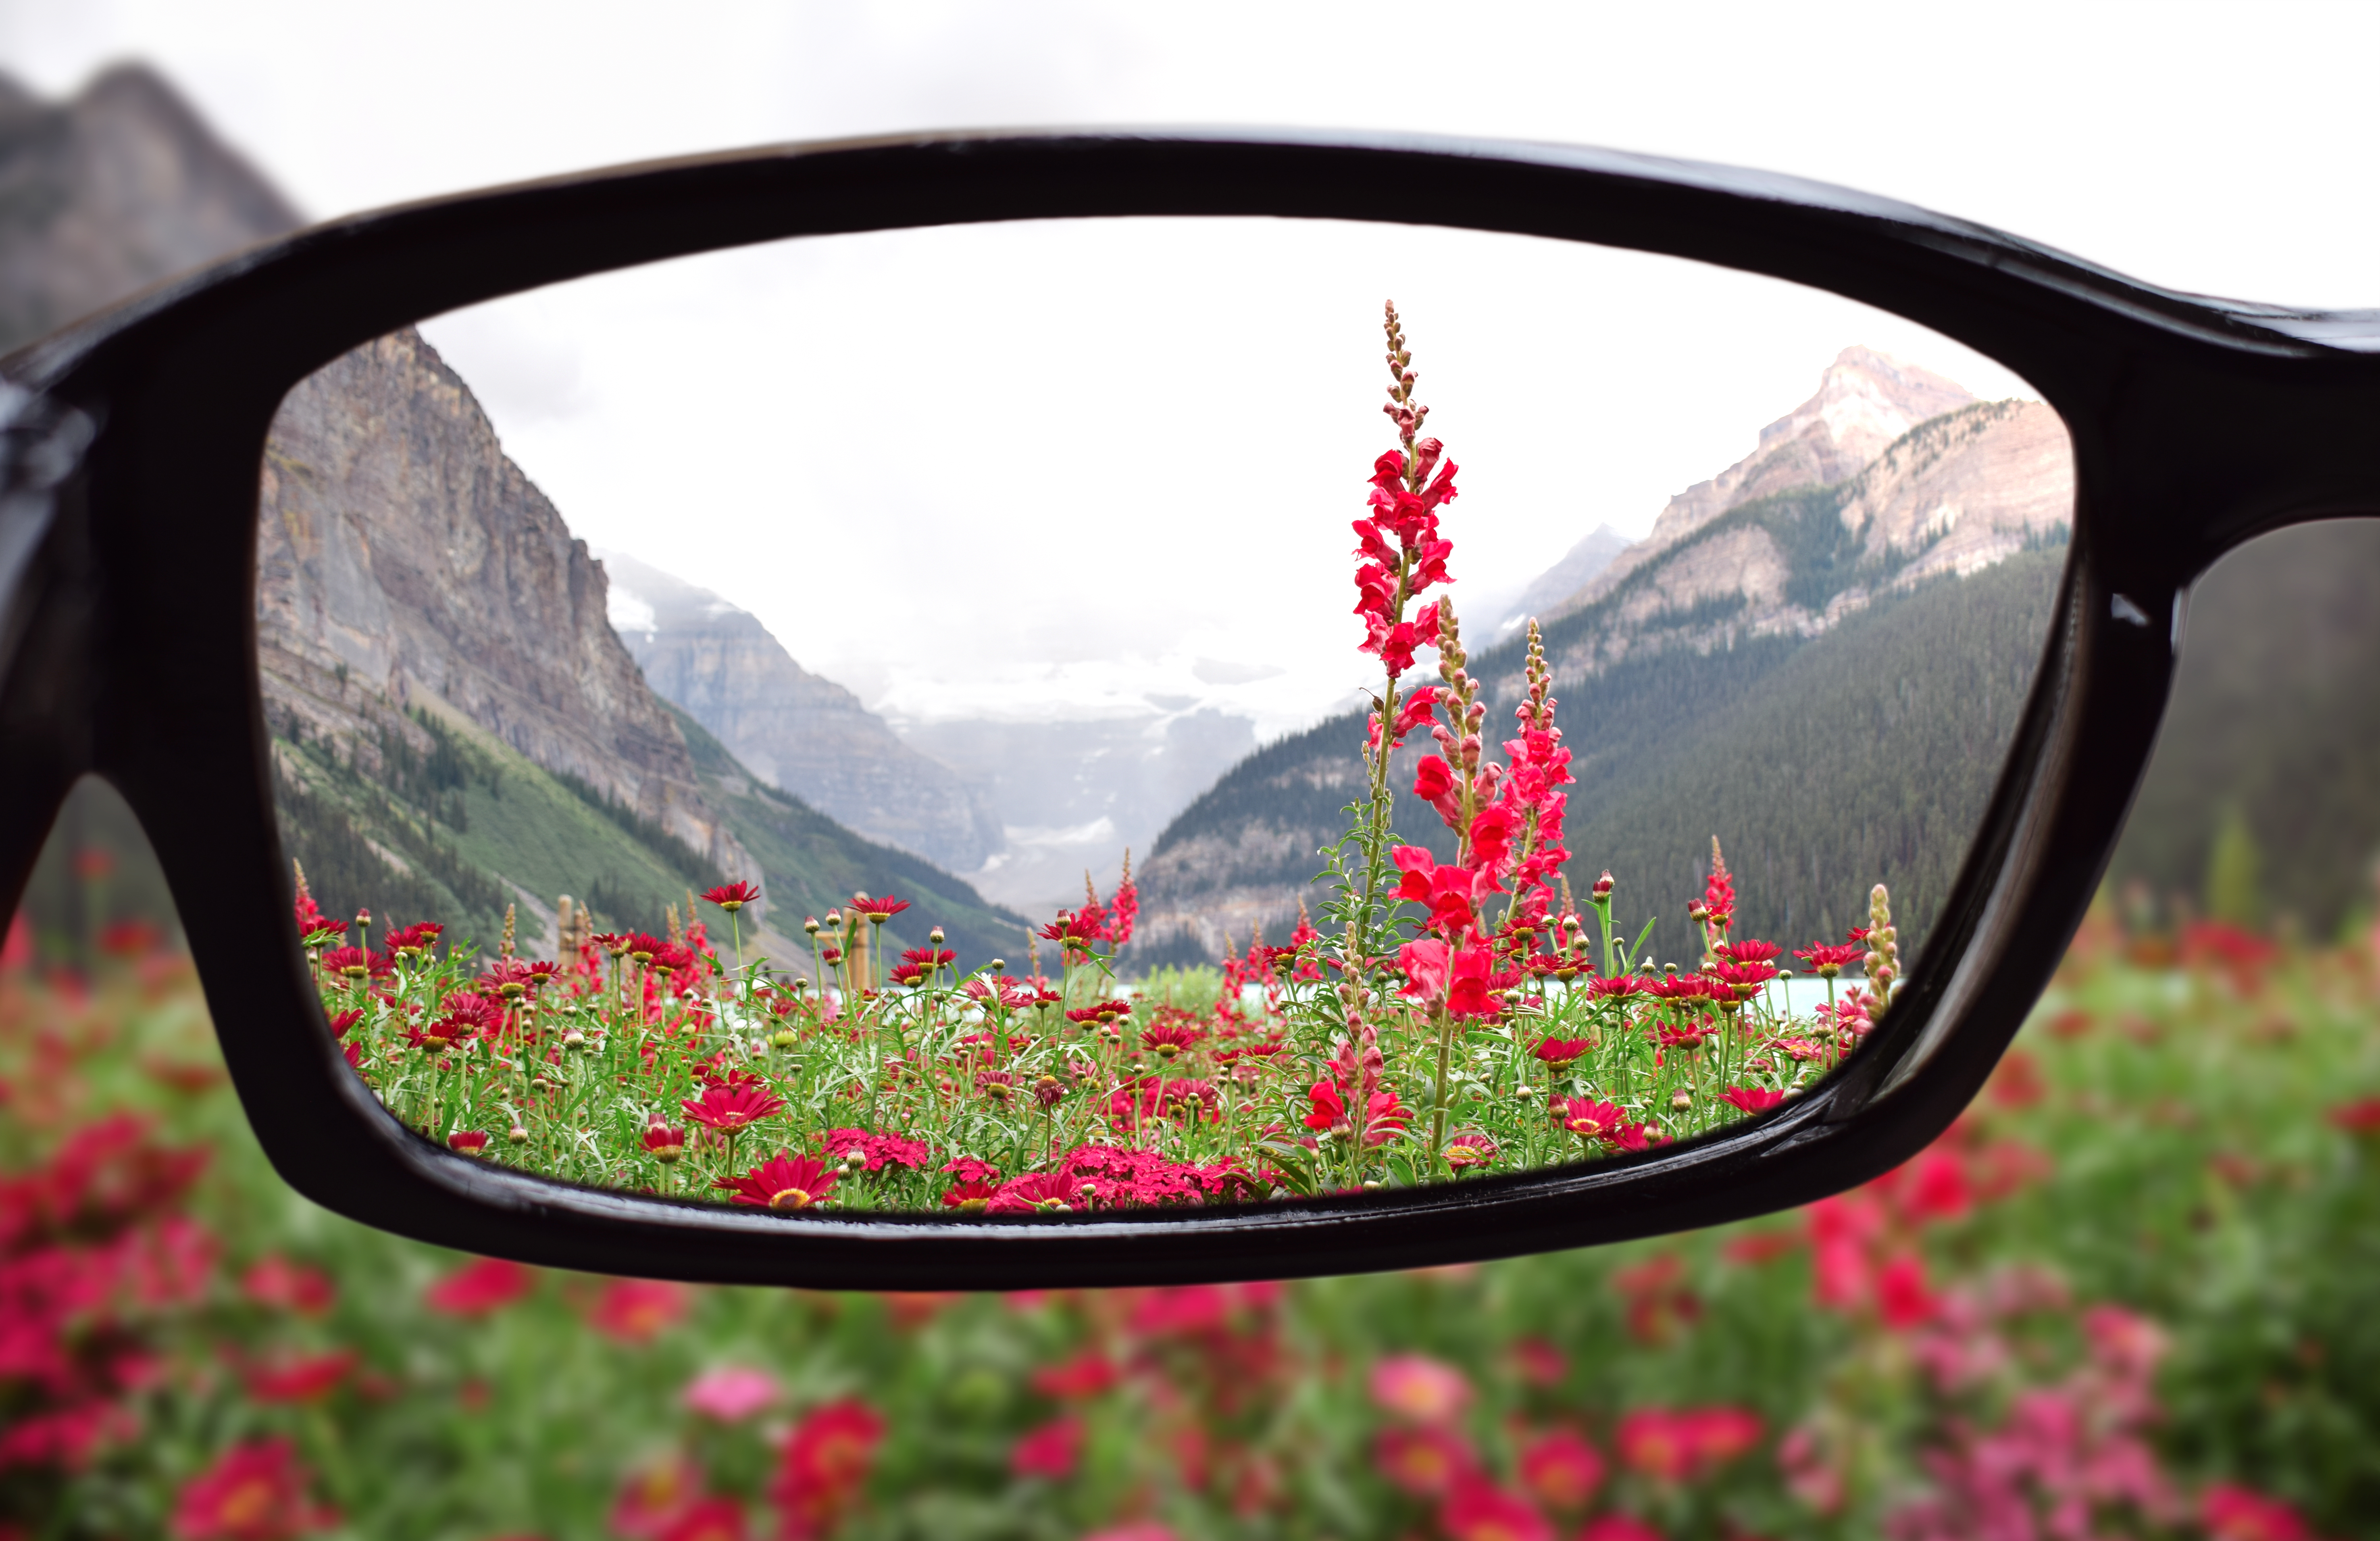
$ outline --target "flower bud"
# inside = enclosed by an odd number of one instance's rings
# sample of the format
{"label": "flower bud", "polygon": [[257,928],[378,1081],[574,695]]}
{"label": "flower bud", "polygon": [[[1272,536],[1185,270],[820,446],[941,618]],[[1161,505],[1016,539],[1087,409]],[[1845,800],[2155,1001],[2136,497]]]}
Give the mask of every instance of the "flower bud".
{"label": "flower bud", "polygon": [[999,958],[995,958],[990,960],[989,969],[995,973],[1004,972],[1007,966],[1006,960]]}
{"label": "flower bud", "polygon": [[1614,888],[1614,881],[1609,870],[1604,870],[1594,885],[1591,891],[1594,898],[1599,900],[1608,900]]}
{"label": "flower bud", "polygon": [[938,924],[929,934],[929,942],[930,946],[940,947],[946,941],[945,932]]}
{"label": "flower bud", "polygon": [[803,928],[808,936],[815,937],[821,928],[820,923],[817,917],[811,916],[805,919]]}
{"label": "flower bud", "polygon": [[771,1044],[778,1050],[789,1050],[796,1046],[796,1035],[789,1029],[781,1029],[771,1037]]}
{"label": "flower bud", "polygon": [[529,1134],[526,1128],[516,1124],[507,1131],[507,1141],[516,1145],[525,1144],[529,1140]]}
{"label": "flower bud", "polygon": [[839,910],[831,909],[824,917],[824,924],[829,929],[840,929],[843,923],[843,918]]}
{"label": "flower bud", "polygon": [[1670,1100],[1670,1106],[1673,1110],[1682,1113],[1690,1111],[1693,1106],[1693,1096],[1689,1090],[1682,1088],[1674,1093]]}

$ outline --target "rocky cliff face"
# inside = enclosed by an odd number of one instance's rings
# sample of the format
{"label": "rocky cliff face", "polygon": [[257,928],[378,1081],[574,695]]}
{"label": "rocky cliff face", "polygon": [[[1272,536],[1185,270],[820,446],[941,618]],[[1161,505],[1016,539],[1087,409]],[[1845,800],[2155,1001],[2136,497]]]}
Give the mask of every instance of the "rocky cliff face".
{"label": "rocky cliff face", "polygon": [[1002,825],[984,793],[947,766],[911,748],[848,690],[802,668],[757,618],[714,595],[623,554],[606,552],[601,563],[609,578],[611,620],[651,688],[710,730],[750,771],[868,837],[913,852],[955,873],[974,872],[1002,847]]}
{"label": "rocky cliff face", "polygon": [[1755,451],[1717,476],[1680,493],[1663,508],[1647,537],[1621,552],[1582,587],[1548,605],[1537,618],[1546,622],[1600,599],[1736,507],[1797,487],[1839,484],[1864,470],[1892,443],[1925,422],[1972,404],[1975,397],[1953,382],[1861,346],[1845,349],[1824,372],[1817,393],[1785,417],[1762,428]]}
{"label": "rocky cliff face", "polygon": [[298,385],[285,402],[268,443],[260,498],[258,618],[265,696],[276,729],[346,739],[369,764],[376,730],[419,733],[401,710],[412,705],[456,711],[547,769],[573,776],[659,824],[731,874],[758,870],[704,798],[683,737],[609,623],[606,574],[548,500],[506,456],[468,387],[408,328],[358,349]]}
{"label": "rocky cliff face", "polygon": [[219,141],[164,81],[147,68],[130,65],[107,71],[70,103],[44,104],[13,81],[0,76],[0,352],[11,349],[159,281],[298,226],[299,215],[247,162]]}

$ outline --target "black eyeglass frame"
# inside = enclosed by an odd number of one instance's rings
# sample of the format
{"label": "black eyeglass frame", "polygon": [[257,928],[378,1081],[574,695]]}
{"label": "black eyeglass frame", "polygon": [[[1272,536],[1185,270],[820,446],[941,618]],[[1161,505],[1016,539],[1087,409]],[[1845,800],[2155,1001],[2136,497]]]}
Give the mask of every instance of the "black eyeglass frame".
{"label": "black eyeglass frame", "polygon": [[[901,1290],[1117,1285],[1369,1271],[1563,1248],[1705,1226],[1802,1204],[1877,1175],[1924,1147],[1971,1101],[2046,982],[2096,887],[2155,739],[2193,580],[2227,550],[2283,525],[2380,510],[2380,312],[2306,312],[2169,293],[1991,229],[1883,199],[1770,174],[1569,147],[1385,136],[1087,132],[932,134],[756,150],[593,172],[364,214],[304,230],[159,288],[0,361],[0,894],[14,903],[65,791],[85,772],[111,780],[139,814],[170,880],[234,1083],[268,1156],[292,1186],[334,1211],[416,1239],[553,1266],[711,1281]],[[1013,1218],[869,1213],[782,1216],[577,1186],[455,1155],[396,1122],[341,1058],[290,923],[290,876],[277,834],[255,642],[255,524],[262,446],[285,392],[350,349],[407,324],[508,293],[657,260],[791,237],[990,221],[1135,215],[1264,215],[1445,226],[1632,248],[1775,276],[1888,310],[1992,356],[2037,387],[2070,431],[2077,493],[2057,622],[1985,817],[1943,914],[1889,1016],[1839,1073],[1780,1110],[1678,1145],[1594,1164],[1373,1193],[1202,1209]]]}

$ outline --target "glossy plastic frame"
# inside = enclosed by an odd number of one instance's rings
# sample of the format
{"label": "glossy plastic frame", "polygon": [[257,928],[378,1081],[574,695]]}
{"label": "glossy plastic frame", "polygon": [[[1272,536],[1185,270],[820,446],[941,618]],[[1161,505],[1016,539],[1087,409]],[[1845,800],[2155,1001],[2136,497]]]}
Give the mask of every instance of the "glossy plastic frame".
{"label": "glossy plastic frame", "polygon": [[[1118,132],[943,134],[766,149],[592,173],[363,214],[303,231],[158,289],[9,358],[0,483],[0,893],[14,902],[63,792],[85,771],[110,778],[141,817],[172,883],[236,1087],[270,1159],[291,1184],[334,1211],[422,1240],[553,1266],[657,1277],[847,1288],[990,1288],[1139,1283],[1363,1271],[1552,1249],[1702,1226],[1805,1202],[1882,1172],[1933,1139],[1973,1097],[2048,977],[2095,888],[2150,751],[2168,688],[2189,583],[2228,548],[2282,524],[2380,509],[2380,313],[2315,314],[2165,293],[2023,240],[1881,199],[1767,174],[1572,148],[1384,137]],[[1026,218],[1198,214],[1312,217],[1461,226],[1634,248],[1774,275],[1897,312],[1995,357],[2041,389],[2070,430],[2079,491],[2060,611],[2010,756],[1945,914],[1883,1028],[1836,1078],[1774,1114],[1657,1153],[1514,1177],[1253,1207],[1019,1219],[888,1215],[781,1217],[576,1187],[454,1155],[398,1125],[346,1066],[327,1031],[290,924],[288,871],[276,834],[256,659],[253,536],[261,448],[284,392],[350,348],[413,321],[531,287],[672,256],[800,235]]]}

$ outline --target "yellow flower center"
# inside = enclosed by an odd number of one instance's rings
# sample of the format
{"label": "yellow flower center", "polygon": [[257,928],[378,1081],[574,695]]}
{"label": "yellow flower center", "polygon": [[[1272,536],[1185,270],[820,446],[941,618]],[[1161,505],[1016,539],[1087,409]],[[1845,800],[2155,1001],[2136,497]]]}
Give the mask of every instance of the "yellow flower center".
{"label": "yellow flower center", "polygon": [[773,1210],[795,1210],[808,1207],[813,1202],[811,1194],[804,1190],[795,1188],[781,1191],[772,1195],[768,1206]]}

